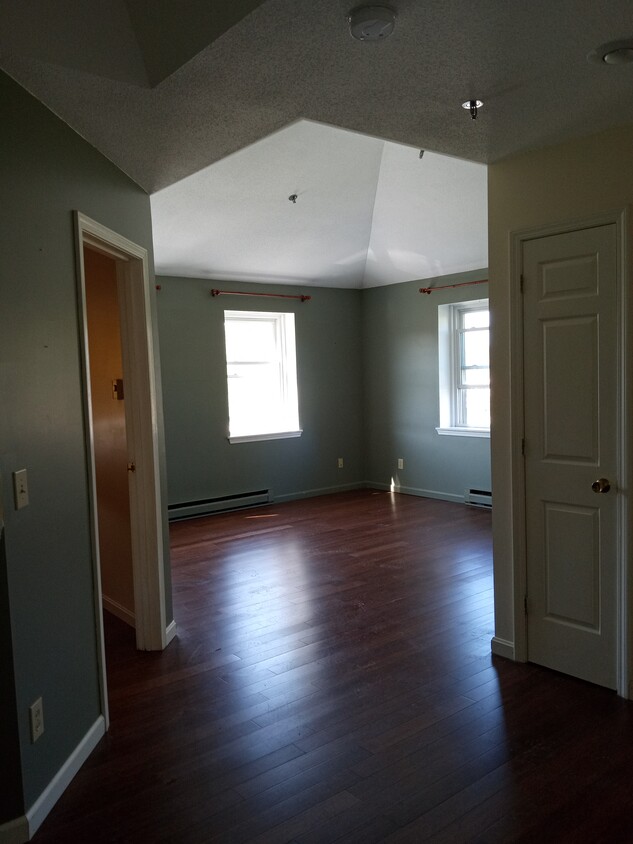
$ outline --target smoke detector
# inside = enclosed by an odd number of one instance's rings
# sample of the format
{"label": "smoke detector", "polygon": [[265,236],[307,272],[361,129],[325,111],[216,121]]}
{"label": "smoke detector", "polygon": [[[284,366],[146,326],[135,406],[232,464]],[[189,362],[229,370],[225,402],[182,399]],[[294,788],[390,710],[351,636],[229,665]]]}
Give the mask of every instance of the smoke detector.
{"label": "smoke detector", "polygon": [[350,12],[348,18],[351,34],[355,39],[366,42],[384,40],[394,31],[396,14],[392,9],[381,6],[362,6]]}

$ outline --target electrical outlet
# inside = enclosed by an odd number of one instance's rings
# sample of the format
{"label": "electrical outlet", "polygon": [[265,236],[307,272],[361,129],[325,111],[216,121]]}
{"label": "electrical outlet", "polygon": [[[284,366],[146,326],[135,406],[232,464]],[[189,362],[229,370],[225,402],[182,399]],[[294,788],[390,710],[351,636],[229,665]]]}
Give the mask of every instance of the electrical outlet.
{"label": "electrical outlet", "polygon": [[404,459],[402,458],[398,458],[397,463],[397,468],[400,470],[404,469]]}
{"label": "electrical outlet", "polygon": [[31,742],[34,743],[40,738],[44,731],[43,710],[43,704],[41,696],[29,707]]}
{"label": "electrical outlet", "polygon": [[342,469],[344,465],[344,461],[343,457],[339,457],[337,463],[339,469]]}
{"label": "electrical outlet", "polygon": [[18,510],[28,505],[29,501],[28,486],[27,471],[25,468],[14,472],[13,473],[14,495],[15,509]]}

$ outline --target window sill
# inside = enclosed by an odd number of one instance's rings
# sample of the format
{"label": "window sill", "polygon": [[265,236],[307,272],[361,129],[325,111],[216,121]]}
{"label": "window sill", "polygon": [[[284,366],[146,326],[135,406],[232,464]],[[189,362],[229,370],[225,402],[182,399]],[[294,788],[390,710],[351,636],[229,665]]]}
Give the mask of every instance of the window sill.
{"label": "window sill", "polygon": [[440,435],[465,437],[486,438],[490,438],[490,430],[482,428],[450,427],[436,427],[436,432]]}
{"label": "window sill", "polygon": [[232,444],[237,443],[263,441],[280,439],[297,438],[301,436],[303,431],[301,430],[294,431],[265,433],[248,435],[234,436],[229,436],[228,441]]}

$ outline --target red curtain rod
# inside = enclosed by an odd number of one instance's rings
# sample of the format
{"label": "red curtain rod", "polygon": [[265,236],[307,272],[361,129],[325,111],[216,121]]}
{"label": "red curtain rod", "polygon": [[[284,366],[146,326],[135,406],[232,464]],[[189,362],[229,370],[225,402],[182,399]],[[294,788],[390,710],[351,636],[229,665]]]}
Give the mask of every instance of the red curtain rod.
{"label": "red curtain rod", "polygon": [[249,296],[294,299],[301,300],[302,302],[310,300],[312,297],[308,295],[273,294],[269,293],[247,292],[212,289],[211,294],[213,297],[221,295]]}
{"label": "red curtain rod", "polygon": [[457,288],[463,286],[476,285],[486,283],[488,283],[488,278],[483,280],[471,281],[431,288],[420,288],[419,291],[421,293],[430,294],[435,291],[445,289]]}

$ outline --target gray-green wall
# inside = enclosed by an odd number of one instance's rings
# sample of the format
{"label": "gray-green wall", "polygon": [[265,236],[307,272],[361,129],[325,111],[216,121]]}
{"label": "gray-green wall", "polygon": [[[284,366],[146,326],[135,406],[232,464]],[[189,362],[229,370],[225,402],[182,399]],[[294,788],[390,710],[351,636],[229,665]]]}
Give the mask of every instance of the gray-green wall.
{"label": "gray-green wall", "polygon": [[[419,293],[420,287],[440,286],[487,278],[485,270],[363,290],[365,477],[370,486],[391,486],[392,478],[397,490],[416,494],[462,501],[466,488],[490,489],[490,440],[486,438],[440,436],[435,429],[439,424],[438,333],[438,305],[488,297],[488,285],[469,286],[426,294]],[[404,458],[404,470],[397,469],[397,458]]]}
{"label": "gray-green wall", "polygon": [[[9,771],[11,783],[22,782],[21,809],[28,809],[55,775],[100,714],[83,402],[78,326],[73,211],[77,209],[153,252],[149,197],[101,155],[6,76],[0,74],[0,255],[0,474],[4,491],[5,547],[0,559],[0,618],[10,620],[12,649],[0,646],[0,676],[3,687],[0,720],[17,718],[20,770]],[[28,469],[30,505],[17,512],[12,507],[11,472],[23,468]],[[35,745],[30,742],[28,707],[39,696],[43,697],[45,733]],[[4,814],[15,811],[15,799],[9,808],[0,802]]]}
{"label": "gray-green wall", "polygon": [[[238,284],[195,279],[159,277],[158,311],[161,352],[168,469],[169,503],[174,504],[262,489],[272,489],[275,500],[360,485],[363,480],[362,449],[362,417],[361,302],[360,291]],[[299,438],[232,444],[227,441],[228,413],[223,321],[225,309],[260,310],[288,310],[295,313],[300,422],[304,434]],[[210,297],[211,288],[292,294],[309,293],[311,301],[222,296]],[[337,469],[337,457],[344,457],[344,469]]]}
{"label": "gray-green wall", "polygon": [[[0,74],[0,252],[0,470],[6,530],[0,550],[0,669],[1,775],[0,824],[32,806],[100,715],[80,348],[78,331],[73,210],[80,211],[152,251],[150,209],[147,194],[6,76]],[[407,285],[364,291],[310,289],[311,302],[292,304],[297,316],[297,342],[302,438],[231,446],[225,441],[227,417],[222,320],[224,307],[278,308],[276,300],[211,299],[208,291],[219,284],[197,280],[161,279],[162,290],[157,294],[169,453],[170,500],[176,502],[270,486],[276,499],[386,480],[396,455],[415,465],[410,449],[423,453],[410,391],[425,383],[414,374],[424,368],[436,379],[437,365],[417,358],[409,333],[417,328],[412,313],[422,307],[422,297],[403,295]],[[30,506],[17,512],[12,508],[11,472],[23,468],[29,471]],[[44,700],[45,734],[35,745],[29,741],[28,706],[40,695]],[[412,488],[427,488],[424,458],[407,481]],[[303,290],[284,286],[267,292],[299,293]],[[346,465],[339,471],[335,461],[342,456]]]}
{"label": "gray-green wall", "polygon": [[[276,500],[355,486],[390,486],[392,478],[402,491],[462,500],[466,487],[490,489],[490,454],[489,439],[439,436],[434,429],[439,423],[437,304],[487,297],[487,285],[421,295],[420,281],[362,290],[252,285],[183,278],[159,277],[158,311],[161,348],[170,505],[271,488]],[[297,357],[302,433],[302,438],[229,445],[227,438],[227,401],[223,317],[224,309],[279,310],[290,308],[296,315]],[[310,302],[259,298],[210,297],[211,288],[312,295]],[[424,286],[486,278],[485,270],[425,281]],[[397,457],[405,458],[405,470],[397,470]],[[337,457],[344,457],[344,470],[337,469]]]}

